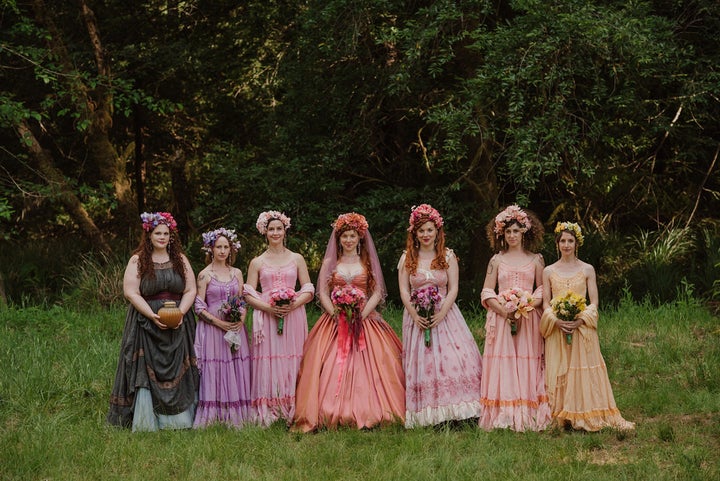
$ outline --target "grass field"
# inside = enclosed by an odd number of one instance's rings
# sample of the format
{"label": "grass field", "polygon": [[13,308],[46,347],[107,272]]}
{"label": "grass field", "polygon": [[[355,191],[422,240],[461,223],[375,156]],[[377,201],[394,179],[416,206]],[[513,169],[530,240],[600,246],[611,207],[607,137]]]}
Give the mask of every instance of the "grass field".
{"label": "grass field", "polygon": [[[252,428],[233,430],[219,427],[203,430],[135,434],[106,425],[105,419],[124,318],[123,310],[81,313],[58,308],[0,309],[0,480],[275,480],[507,480],[720,480],[720,320],[690,300],[658,307],[625,301],[615,310],[600,313],[600,338],[618,406],[625,418],[638,424],[633,434],[611,431],[592,433],[551,430],[542,433],[482,432],[474,424],[407,430],[397,426],[365,431],[343,430],[305,435],[291,433],[280,423],[268,429]],[[471,328],[482,345],[483,311],[463,310]],[[384,317],[399,331],[400,310],[388,309]]]}

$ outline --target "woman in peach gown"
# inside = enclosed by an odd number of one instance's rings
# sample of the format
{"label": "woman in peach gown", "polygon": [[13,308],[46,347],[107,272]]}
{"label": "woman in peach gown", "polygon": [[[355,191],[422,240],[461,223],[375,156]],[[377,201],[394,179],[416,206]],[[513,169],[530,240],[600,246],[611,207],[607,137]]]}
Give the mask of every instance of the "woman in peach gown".
{"label": "woman in peach gown", "polygon": [[[634,429],[634,423],[626,421],[621,415],[616,405],[604,360],[601,354],[597,330],[598,324],[598,292],[594,267],[578,259],[577,254],[578,247],[584,242],[579,224],[559,221],[555,229],[555,238],[561,259],[544,269],[543,274],[545,290],[543,298],[545,308],[541,321],[541,332],[545,339],[546,378],[553,418],[559,426],[570,426],[577,430],[597,431],[603,428],[614,428],[624,430]],[[571,321],[563,321],[556,316],[551,306],[552,299],[564,295],[569,291],[589,300],[588,306]]]}
{"label": "woman in peach gown", "polygon": [[[541,255],[533,252],[541,245],[544,229],[536,216],[521,209],[516,205],[511,205],[498,214],[487,226],[488,238],[497,253],[490,260],[481,296],[483,305],[488,309],[481,384],[482,413],[479,422],[480,427],[486,430],[498,429],[510,429],[516,431],[537,431],[545,429],[552,420],[546,392],[542,360],[543,350],[543,340],[539,330],[540,315],[538,311],[542,303],[542,271],[544,263]],[[513,334],[511,320],[516,318],[515,312],[499,299],[499,295],[503,290],[517,288],[533,294],[533,310],[516,319],[517,332]]]}
{"label": "woman in peach gown", "polygon": [[[297,404],[292,430],[303,432],[347,426],[360,429],[396,422],[403,423],[405,412],[405,383],[401,360],[402,346],[397,334],[381,317],[376,308],[383,303],[386,294],[385,285],[376,251],[364,216],[354,213],[342,214],[334,223],[317,284],[318,297],[324,312],[311,331],[305,344],[296,393]],[[348,322],[332,302],[332,290],[347,285],[353,286],[365,293],[365,300],[360,305],[354,322]]]}

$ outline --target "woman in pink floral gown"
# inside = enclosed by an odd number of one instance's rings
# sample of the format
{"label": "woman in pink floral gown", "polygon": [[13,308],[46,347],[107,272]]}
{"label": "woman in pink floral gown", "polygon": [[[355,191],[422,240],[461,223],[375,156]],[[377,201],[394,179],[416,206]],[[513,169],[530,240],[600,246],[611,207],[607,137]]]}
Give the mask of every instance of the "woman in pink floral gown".
{"label": "woman in pink floral gown", "polygon": [[[405,426],[408,428],[438,424],[445,421],[460,420],[480,417],[480,396],[482,361],[478,347],[455,301],[458,291],[458,262],[452,250],[445,248],[445,236],[442,218],[436,209],[426,203],[414,208],[411,214],[405,251],[398,264],[400,296],[405,307],[403,315],[403,364],[406,376],[406,409]],[[413,302],[427,288],[436,289],[442,300],[435,306],[435,313],[423,318]],[[429,329],[429,340],[424,336]]]}
{"label": "woman in pink floral gown", "polygon": [[[282,418],[288,425],[293,417],[295,409],[295,388],[304,344],[308,330],[307,319],[304,305],[313,298],[314,292],[305,261],[301,255],[286,248],[284,244],[286,232],[290,225],[290,218],[277,211],[268,211],[260,214],[256,224],[257,229],[268,240],[268,249],[250,262],[244,292],[245,300],[253,309],[252,372],[251,397],[256,423],[266,427]],[[290,303],[282,304],[271,301],[273,292],[287,291],[288,287],[294,294]],[[299,282],[300,291],[293,291]],[[262,291],[256,291],[259,282]]]}
{"label": "woman in pink floral gown", "polygon": [[[544,230],[538,218],[515,205],[511,205],[498,214],[489,224],[487,229],[489,241],[497,253],[490,260],[482,292],[482,303],[488,310],[487,316],[481,392],[482,413],[479,422],[480,427],[486,430],[505,428],[517,431],[537,431],[545,429],[551,421],[542,360],[543,354],[543,340],[539,330],[539,309],[542,304],[542,272],[544,263],[541,255],[532,252],[541,245]],[[512,287],[533,294],[532,311],[517,316],[504,300],[500,300],[499,294]],[[517,325],[517,333],[513,335],[512,322]]]}
{"label": "woman in pink floral gown", "polygon": [[[361,429],[404,420],[405,408],[404,376],[401,361],[401,343],[394,331],[382,318],[376,308],[384,299],[386,290],[376,251],[364,216],[354,213],[340,215],[334,224],[317,284],[320,302],[324,311],[308,336],[297,385],[297,407],[292,430],[303,432],[346,426]],[[365,295],[349,323],[344,313],[340,314],[330,297],[333,290],[345,286],[355,286]]]}

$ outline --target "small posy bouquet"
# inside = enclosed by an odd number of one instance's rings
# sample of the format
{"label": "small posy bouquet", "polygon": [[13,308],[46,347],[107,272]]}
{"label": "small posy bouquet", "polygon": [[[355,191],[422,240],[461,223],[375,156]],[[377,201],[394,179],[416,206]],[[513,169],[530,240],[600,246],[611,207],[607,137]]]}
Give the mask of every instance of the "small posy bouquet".
{"label": "small posy bouquet", "polygon": [[[420,316],[429,319],[435,312],[436,306],[439,305],[442,299],[438,287],[434,285],[428,286],[412,290],[410,297],[410,302],[414,305]],[[430,328],[424,329],[424,340],[426,346],[430,346],[431,343]]]}
{"label": "small posy bouquet", "polygon": [[242,317],[246,310],[246,303],[243,296],[239,295],[234,295],[229,297],[226,301],[221,304],[220,313],[224,316],[227,321],[235,323],[241,321]]}
{"label": "small posy bouquet", "polygon": [[[219,312],[228,322],[236,323],[241,321],[242,317],[246,310],[246,303],[243,296],[239,295],[233,295],[228,298],[228,300],[222,303]],[[230,344],[231,352],[237,351],[241,344],[239,331],[229,330],[224,334],[224,339]]]}
{"label": "small posy bouquet", "polygon": [[[292,287],[283,287],[271,290],[269,296],[269,304],[274,307],[280,305],[288,305],[295,299],[296,293]],[[277,334],[283,334],[284,322],[284,317],[278,317]]]}
{"label": "small posy bouquet", "polygon": [[530,311],[534,310],[532,304],[534,300],[531,293],[515,287],[501,291],[497,296],[500,302],[511,315],[507,319],[511,326],[511,334],[516,336],[518,329],[518,325],[517,321],[522,317],[527,318]]}
{"label": "small posy bouquet", "polygon": [[347,322],[352,323],[357,316],[353,315],[359,312],[366,299],[365,293],[360,289],[350,284],[345,284],[347,285],[335,287],[331,293],[331,301],[338,311],[342,310],[345,314]]}
{"label": "small posy bouquet", "polygon": [[[551,307],[556,316],[560,319],[567,322],[575,320],[576,316],[586,309],[586,298],[571,291],[567,291],[564,295],[556,297],[551,300]],[[566,333],[566,340],[567,344],[572,344],[572,333]]]}

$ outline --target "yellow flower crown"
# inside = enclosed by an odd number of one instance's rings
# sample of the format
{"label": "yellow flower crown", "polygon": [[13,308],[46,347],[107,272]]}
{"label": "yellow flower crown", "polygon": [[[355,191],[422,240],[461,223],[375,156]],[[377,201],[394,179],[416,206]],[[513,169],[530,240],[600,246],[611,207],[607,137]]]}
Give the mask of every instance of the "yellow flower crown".
{"label": "yellow flower crown", "polygon": [[583,246],[584,239],[581,228],[577,223],[567,222],[558,222],[553,232],[557,234],[563,231],[569,231],[573,233],[577,240],[578,246]]}

